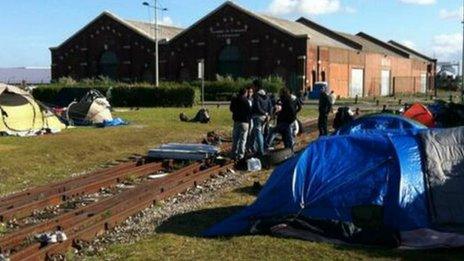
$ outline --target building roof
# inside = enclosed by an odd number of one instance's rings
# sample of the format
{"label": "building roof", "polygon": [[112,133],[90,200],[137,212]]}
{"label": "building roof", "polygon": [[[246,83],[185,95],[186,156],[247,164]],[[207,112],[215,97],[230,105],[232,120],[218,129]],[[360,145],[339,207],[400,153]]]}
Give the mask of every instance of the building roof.
{"label": "building roof", "polygon": [[39,68],[21,67],[16,68],[0,68],[0,82],[11,84],[20,84],[24,81],[29,84],[33,84],[50,83],[51,79],[51,68]]}
{"label": "building roof", "polygon": [[[65,44],[87,28],[102,17],[106,16],[127,27],[131,30],[137,33],[151,41],[155,41],[154,32],[154,24],[145,22],[129,20],[123,19],[112,13],[108,11],[104,11],[90,22],[58,46],[49,49],[55,49],[59,48]],[[183,30],[182,28],[172,27],[173,26],[158,25],[159,29],[158,37],[159,41],[164,42],[168,41]]]}
{"label": "building roof", "polygon": [[317,45],[325,46],[329,46],[347,49],[350,49],[354,47],[345,43],[332,38],[299,22],[283,19],[267,15],[259,14],[255,14],[253,15],[260,17],[275,27],[279,27],[294,34],[301,35],[306,35],[310,39],[310,43],[313,43]]}
{"label": "building roof", "polygon": [[344,43],[345,44],[350,46],[355,49],[362,50],[362,45],[330,29],[312,21],[304,17],[301,17],[296,21],[319,32],[334,39]]}
{"label": "building roof", "polygon": [[423,61],[432,62],[436,62],[436,59],[431,58],[410,48],[395,41],[391,40],[388,43],[410,54],[411,56],[412,57]]}
{"label": "building roof", "polygon": [[410,58],[410,54],[388,43],[378,39],[370,35],[363,32],[360,32],[355,35],[369,41],[370,42],[376,44],[376,45],[381,47],[386,50],[390,51],[399,55],[406,58]]}
{"label": "building roof", "polygon": [[[395,56],[400,56],[408,58],[408,55],[403,52],[399,50],[391,50],[394,48],[388,48],[375,41],[362,37],[358,34],[359,35],[353,35],[348,33],[340,32],[336,32],[339,34],[346,38],[347,38],[361,45],[363,51],[368,52],[380,53],[381,54]],[[379,41],[381,40],[376,40]]]}
{"label": "building roof", "polygon": [[176,35],[173,39],[178,37],[193,28],[206,19],[210,17],[226,6],[229,6],[238,10],[268,25],[286,34],[290,35],[294,37],[300,37],[309,38],[311,42],[321,45],[331,46],[340,48],[351,49],[350,46],[335,40],[308,27],[300,23],[263,14],[258,14],[240,6],[235,3],[230,1],[226,1],[221,5],[217,8],[180,33]]}
{"label": "building roof", "polygon": [[[136,28],[141,31],[154,41],[155,40],[154,33],[155,24],[146,22],[130,20],[123,20],[125,21],[130,25],[135,28]],[[158,35],[158,39],[168,41],[184,30],[183,28],[174,27],[172,26],[162,25],[158,25],[159,29]]]}

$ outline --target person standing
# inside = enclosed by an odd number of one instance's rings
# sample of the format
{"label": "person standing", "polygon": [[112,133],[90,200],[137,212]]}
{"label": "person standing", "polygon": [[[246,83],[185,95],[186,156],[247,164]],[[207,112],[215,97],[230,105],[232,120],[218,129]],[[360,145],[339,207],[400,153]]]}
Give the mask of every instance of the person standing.
{"label": "person standing", "polygon": [[243,159],[245,157],[245,153],[248,134],[250,125],[251,115],[251,107],[248,98],[248,89],[242,88],[236,96],[232,98],[230,106],[230,110],[232,113],[232,117],[234,122],[233,131],[233,140],[232,155],[234,159],[239,160]]}
{"label": "person standing", "polygon": [[335,113],[334,108],[335,103],[337,98],[334,92],[335,91],[331,91],[328,97],[329,99],[329,101],[331,105],[332,112]]}
{"label": "person standing", "polygon": [[270,117],[272,110],[271,102],[264,89],[259,89],[255,96],[253,101],[252,112],[252,120],[253,124],[252,133],[252,140],[251,144],[254,150],[258,156],[264,156],[264,139],[265,141],[264,133],[266,124]]}
{"label": "person standing", "polygon": [[328,121],[328,115],[332,109],[332,104],[331,104],[329,96],[326,91],[327,91],[325,86],[321,89],[321,93],[319,99],[319,108],[318,127],[320,135],[320,136],[324,136],[328,135],[328,125],[327,127]]}
{"label": "person standing", "polygon": [[289,90],[283,87],[280,92],[280,98],[276,106],[277,120],[277,124],[275,128],[271,132],[268,138],[267,144],[267,148],[272,147],[276,134],[281,133],[285,148],[289,148],[293,149],[294,142],[294,138],[292,134],[292,125],[296,119],[296,108],[295,103],[292,99]]}

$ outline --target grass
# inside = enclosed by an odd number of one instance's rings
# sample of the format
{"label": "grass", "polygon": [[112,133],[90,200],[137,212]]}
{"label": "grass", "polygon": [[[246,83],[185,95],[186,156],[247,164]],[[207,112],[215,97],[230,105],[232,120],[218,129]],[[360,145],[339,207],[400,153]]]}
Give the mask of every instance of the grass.
{"label": "grass", "polygon": [[242,187],[222,193],[219,197],[210,204],[206,204],[200,209],[172,217],[157,228],[156,233],[139,242],[132,244],[119,244],[113,245],[103,253],[94,257],[88,257],[89,260],[345,260],[349,259],[364,260],[378,259],[385,260],[405,259],[410,260],[463,260],[464,256],[463,250],[417,251],[405,251],[368,247],[353,247],[316,243],[294,239],[279,238],[268,236],[241,236],[226,238],[220,238],[208,239],[200,237],[202,231],[219,221],[233,214],[254,201],[257,193],[252,186],[253,182],[259,180],[262,184],[267,178],[270,172],[263,172],[252,175]]}
{"label": "grass", "polygon": [[[184,112],[188,115],[193,117],[199,108],[164,108],[142,109],[135,111],[126,111],[114,112],[115,116],[121,117],[129,121],[131,125],[114,128],[99,129],[92,127],[84,127],[65,130],[58,134],[27,138],[9,137],[0,137],[0,196],[15,191],[33,186],[46,184],[67,178],[74,173],[79,173],[97,168],[102,165],[114,160],[125,158],[135,153],[146,154],[148,149],[163,143],[172,142],[187,142],[199,141],[207,132],[212,130],[230,132],[232,123],[231,117],[227,107],[223,106],[219,108],[209,107],[212,119],[212,124],[204,124],[180,122],[178,117],[180,112]],[[314,111],[306,108],[302,113],[303,117],[314,115]]]}
{"label": "grass", "polygon": [[[210,107],[213,122],[207,125],[179,122],[178,115],[182,110],[192,117],[199,108],[179,109],[172,108],[158,109],[143,109],[136,111],[118,112],[114,114],[130,121],[131,125],[119,128],[97,129],[92,127],[71,129],[55,135],[27,138],[18,138],[12,137],[0,138],[0,195],[32,186],[51,183],[68,177],[72,174],[94,169],[110,161],[126,157],[134,153],[146,153],[147,149],[165,142],[198,140],[210,130],[231,131],[231,121],[227,106],[218,108]],[[251,187],[254,181],[258,180],[264,183],[268,176],[268,172],[252,174],[243,186],[232,191],[223,191],[217,199],[192,212],[172,217],[158,228],[156,234],[134,244],[113,245],[105,252],[98,256],[87,258],[95,260],[109,259],[124,260],[174,260],[198,259],[249,260],[253,259],[286,260],[383,259],[438,259],[443,260],[464,259],[464,253],[457,251],[421,251],[407,252],[374,248],[354,247],[343,247],[291,239],[285,239],[266,236],[247,236],[227,238],[207,239],[199,237],[201,231],[239,210],[254,201],[256,193]],[[315,117],[315,111],[307,108],[301,113],[303,117]]]}

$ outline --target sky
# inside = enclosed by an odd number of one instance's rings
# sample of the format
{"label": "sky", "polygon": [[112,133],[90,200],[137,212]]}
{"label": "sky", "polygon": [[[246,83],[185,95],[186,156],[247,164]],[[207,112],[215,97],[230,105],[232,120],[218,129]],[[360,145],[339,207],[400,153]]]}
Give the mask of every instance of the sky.
{"label": "sky", "polygon": [[[236,3],[250,10],[293,20],[303,16],[313,20],[331,29],[355,34],[362,31],[386,41],[394,39],[441,61],[457,61],[461,60],[462,38],[462,0],[235,0]],[[144,0],[0,0],[0,67],[50,67],[50,54],[49,47],[57,46],[105,10],[110,11],[123,18],[147,21],[151,19],[149,10],[141,4]],[[223,0],[159,0],[159,5],[169,9],[158,19],[165,24],[187,27],[223,3]]]}

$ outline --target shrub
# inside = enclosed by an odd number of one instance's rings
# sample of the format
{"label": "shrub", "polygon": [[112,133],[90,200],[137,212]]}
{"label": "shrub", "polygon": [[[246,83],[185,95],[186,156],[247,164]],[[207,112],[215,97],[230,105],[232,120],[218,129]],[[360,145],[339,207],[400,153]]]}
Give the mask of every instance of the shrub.
{"label": "shrub", "polygon": [[[236,93],[242,88],[246,87],[252,84],[253,79],[249,79],[239,78],[235,80],[229,77],[216,76],[217,80],[215,81],[205,81],[205,101],[227,101]],[[285,86],[285,82],[281,78],[272,76],[267,78],[262,79],[263,88],[268,92],[274,93],[278,93],[280,89]],[[201,82],[197,81],[192,83],[192,87],[193,85],[197,91],[199,98],[198,100],[201,100]]]}
{"label": "shrub", "polygon": [[162,83],[157,89],[152,85],[146,83],[130,84],[103,82],[99,82],[95,81],[91,82],[86,80],[68,85],[58,83],[41,86],[33,90],[33,95],[36,99],[46,103],[61,106],[66,106],[75,99],[78,100],[89,90],[94,89],[106,95],[110,88],[111,97],[110,102],[114,107],[190,107],[194,105],[195,101],[195,91],[188,83],[174,83],[168,82]]}

